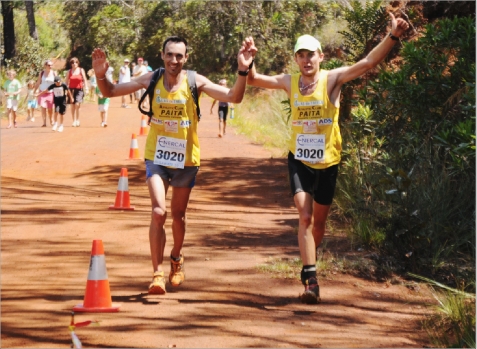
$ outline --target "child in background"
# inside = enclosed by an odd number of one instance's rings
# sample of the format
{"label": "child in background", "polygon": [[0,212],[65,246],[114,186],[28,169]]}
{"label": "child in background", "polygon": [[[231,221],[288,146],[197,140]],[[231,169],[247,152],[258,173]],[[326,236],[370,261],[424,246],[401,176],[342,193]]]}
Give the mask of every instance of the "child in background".
{"label": "child in background", "polygon": [[25,100],[27,103],[27,121],[35,122],[34,112],[38,105],[37,101],[37,97],[34,92],[35,92],[35,82],[34,80],[30,80],[27,85],[27,97],[26,95]]}
{"label": "child in background", "polygon": [[16,78],[16,70],[8,70],[7,73],[7,78],[2,87],[2,88],[7,99],[6,112],[9,122],[8,128],[12,128],[12,121],[15,128],[17,127],[16,116],[16,112],[18,108],[18,105],[20,97],[19,95],[21,91],[21,84]]}
{"label": "child in background", "polygon": [[88,72],[89,79],[90,85],[90,99],[94,102],[96,98],[95,92],[97,85],[96,77],[93,69],[90,69]]}
{"label": "child in background", "polygon": [[[67,107],[67,95],[70,101],[74,99],[71,93],[66,84],[61,82],[61,76],[55,76],[54,80],[54,84],[50,85],[46,90],[42,91],[39,95],[48,91],[53,90],[55,111],[53,118],[53,123],[52,130],[54,131],[63,132],[63,122]],[[58,123],[58,114],[59,116],[59,126]]]}
{"label": "child in background", "polygon": [[101,123],[101,127],[107,127],[107,119],[110,100],[110,98],[104,97],[98,87],[96,87],[96,93],[98,96],[98,110],[100,113]]}

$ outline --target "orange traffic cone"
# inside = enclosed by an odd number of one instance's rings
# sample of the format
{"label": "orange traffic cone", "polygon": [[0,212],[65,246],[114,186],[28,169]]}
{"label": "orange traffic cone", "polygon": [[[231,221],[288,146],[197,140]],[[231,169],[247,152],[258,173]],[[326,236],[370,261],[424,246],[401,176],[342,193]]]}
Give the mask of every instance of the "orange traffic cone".
{"label": "orange traffic cone", "polygon": [[79,312],[118,312],[120,305],[116,304],[112,304],[112,300],[110,290],[107,272],[103,245],[102,240],[93,240],[91,256],[88,276],[84,300],[83,304],[76,305],[72,310]]}
{"label": "orange traffic cone", "polygon": [[115,202],[115,204],[109,207],[109,209],[122,210],[134,210],[134,207],[130,207],[130,199],[128,187],[128,173],[127,168],[122,168],[120,174]]}
{"label": "orange traffic cone", "polygon": [[139,136],[146,136],[148,134],[148,130],[147,119],[145,115],[142,115],[140,131],[139,132]]}
{"label": "orange traffic cone", "polygon": [[133,133],[132,136],[130,148],[129,159],[140,159],[138,145],[136,134]]}

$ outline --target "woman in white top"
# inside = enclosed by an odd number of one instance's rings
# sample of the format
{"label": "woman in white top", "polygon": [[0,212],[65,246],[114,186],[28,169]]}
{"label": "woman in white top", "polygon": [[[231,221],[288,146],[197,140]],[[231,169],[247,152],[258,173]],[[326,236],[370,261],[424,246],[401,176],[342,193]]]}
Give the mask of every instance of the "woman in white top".
{"label": "woman in white top", "polygon": [[[39,75],[37,81],[35,85],[35,90],[38,90],[40,92],[47,90],[50,85],[54,84],[54,79],[57,74],[52,68],[53,64],[51,60],[47,60],[44,65],[44,69]],[[50,125],[53,125],[53,120],[52,120],[54,105],[54,97],[52,91],[47,91],[38,96],[38,103],[41,108],[41,113],[43,121],[42,127],[46,127],[46,115],[48,110],[48,114]]]}

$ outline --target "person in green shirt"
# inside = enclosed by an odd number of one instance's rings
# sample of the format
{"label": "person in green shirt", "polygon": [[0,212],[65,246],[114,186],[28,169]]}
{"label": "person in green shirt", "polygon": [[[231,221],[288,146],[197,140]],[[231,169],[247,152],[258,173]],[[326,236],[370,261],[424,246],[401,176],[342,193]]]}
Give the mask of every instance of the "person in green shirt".
{"label": "person in green shirt", "polygon": [[20,100],[21,83],[15,78],[17,74],[15,70],[8,70],[7,73],[7,78],[2,87],[2,88],[7,99],[7,107],[6,112],[9,122],[8,128],[12,128],[12,124],[15,128],[17,127],[16,116],[16,112],[18,108],[19,98]]}
{"label": "person in green shirt", "polygon": [[109,106],[110,102],[110,98],[106,97],[103,96],[99,88],[97,86],[95,90],[96,92],[97,97],[98,95],[98,111],[100,112],[101,122],[101,127],[107,127],[107,119]]}

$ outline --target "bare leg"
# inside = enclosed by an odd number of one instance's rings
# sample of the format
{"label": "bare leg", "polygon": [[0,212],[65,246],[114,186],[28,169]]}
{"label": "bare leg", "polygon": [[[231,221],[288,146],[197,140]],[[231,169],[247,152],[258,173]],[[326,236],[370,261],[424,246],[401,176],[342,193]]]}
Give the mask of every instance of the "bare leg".
{"label": "bare leg", "polygon": [[311,227],[313,215],[313,199],[310,194],[303,192],[299,192],[294,197],[295,204],[299,214],[298,241],[300,253],[303,265],[314,265],[316,262],[316,254],[315,241],[313,236]]}
{"label": "bare leg", "polygon": [[41,107],[41,113],[43,121],[43,126],[46,126],[46,116],[47,112],[46,108]]}
{"label": "bare leg", "polygon": [[181,255],[186,229],[186,211],[188,204],[191,191],[191,188],[186,188],[175,187],[173,190],[171,202],[172,226],[172,231],[173,235],[174,243],[171,253],[172,256],[177,258]]}
{"label": "bare leg", "polygon": [[166,200],[166,195],[169,184],[164,182],[159,175],[154,175],[146,181],[147,183],[151,199],[152,209],[151,220],[149,232],[149,238],[152,264],[153,268],[153,272],[162,271],[162,265],[166,240],[166,236],[164,226],[167,217]]}
{"label": "bare leg", "polygon": [[223,133],[223,123],[222,119],[219,119],[219,132],[218,136],[221,137],[222,137]]}
{"label": "bare leg", "polygon": [[12,118],[12,114],[11,109],[7,109],[6,113],[8,118],[9,122],[8,128],[11,128],[13,124]]}
{"label": "bare leg", "polygon": [[[50,123],[51,126],[53,123],[53,108],[48,108],[48,115]],[[45,123],[46,125],[46,121],[45,119]]]}
{"label": "bare leg", "polygon": [[329,212],[331,205],[323,205],[316,203],[318,202],[313,202],[313,227],[312,231],[315,244],[315,252],[318,245],[319,247],[324,237],[326,226],[326,222]]}
{"label": "bare leg", "polygon": [[76,104],[72,104],[71,107],[73,121],[73,125],[75,126],[79,126],[80,121],[79,118],[79,112],[81,104],[79,103],[74,103]]}
{"label": "bare leg", "polygon": [[76,116],[77,126],[79,126],[80,120],[80,109],[81,105],[82,104],[78,103],[76,105]]}

